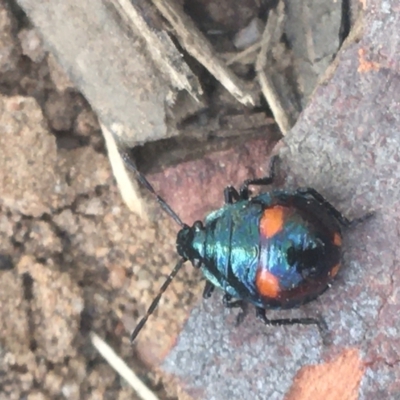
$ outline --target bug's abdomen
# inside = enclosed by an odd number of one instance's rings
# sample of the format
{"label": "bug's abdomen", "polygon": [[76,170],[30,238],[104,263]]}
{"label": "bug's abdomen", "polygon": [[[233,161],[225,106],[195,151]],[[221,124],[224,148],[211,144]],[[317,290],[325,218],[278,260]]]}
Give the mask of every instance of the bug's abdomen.
{"label": "bug's abdomen", "polygon": [[314,221],[313,208],[304,209],[280,204],[265,208],[260,219],[259,227],[260,239],[260,254],[254,281],[259,302],[266,308],[290,308],[312,300],[324,291],[339,269],[340,263],[340,255],[341,237],[334,221],[328,218],[320,223]]}
{"label": "bug's abdomen", "polygon": [[335,218],[328,214],[323,206],[317,202],[300,195],[284,192],[273,192],[227,206],[210,215],[206,221],[206,242],[204,248],[204,264],[203,271],[206,278],[232,296],[243,299],[263,308],[291,308],[312,300],[324,291],[339,269],[341,253],[341,239],[340,228]]}

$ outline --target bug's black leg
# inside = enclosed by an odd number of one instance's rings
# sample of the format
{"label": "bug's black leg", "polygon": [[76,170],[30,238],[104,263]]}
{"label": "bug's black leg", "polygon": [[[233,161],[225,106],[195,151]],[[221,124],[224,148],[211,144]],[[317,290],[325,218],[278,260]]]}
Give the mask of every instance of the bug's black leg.
{"label": "bug's black leg", "polygon": [[249,191],[248,187],[251,185],[262,186],[271,185],[274,181],[276,173],[276,166],[278,158],[279,157],[275,156],[271,159],[269,176],[261,178],[251,179],[245,180],[240,189],[239,194],[241,199],[246,200],[249,198]]}
{"label": "bug's black leg", "polygon": [[304,187],[306,188],[299,188],[297,189],[297,193],[304,195],[308,195],[313,197],[316,200],[330,212],[339,222],[341,224],[344,226],[350,226],[351,222],[348,218],[343,215],[329,202],[318,192],[314,189],[309,187]]}
{"label": "bug's black leg", "polygon": [[223,296],[223,305],[228,308],[234,308],[243,307],[243,302],[242,300],[238,300],[232,301],[232,296],[226,293]]}
{"label": "bug's black leg", "polygon": [[311,196],[327,209],[331,215],[332,215],[338,220],[340,224],[346,227],[351,227],[363,222],[373,216],[374,214],[372,211],[359,218],[352,220],[350,220],[341,213],[329,202],[318,192],[312,188],[306,187],[297,189],[297,193],[304,195],[308,195]]}
{"label": "bug's black leg", "polygon": [[331,341],[329,329],[325,321],[322,317],[318,318],[295,318],[275,319],[271,320],[266,317],[265,313],[265,309],[256,306],[256,317],[262,321],[266,325],[274,326],[293,325],[297,324],[304,325],[316,325],[320,333],[322,340],[325,345],[330,344]]}
{"label": "bug's black leg", "polygon": [[207,281],[206,280],[205,286],[203,291],[203,295],[202,295],[204,299],[206,299],[210,298],[215,288],[213,284],[211,282]]}
{"label": "bug's black leg", "polygon": [[224,196],[225,204],[231,204],[235,201],[238,201],[240,198],[239,194],[236,189],[232,186],[227,186],[224,190]]}
{"label": "bug's black leg", "polygon": [[241,312],[237,315],[236,322],[236,326],[238,327],[243,321],[246,315],[247,308],[247,304],[243,301],[242,300],[238,300],[232,301],[232,296],[226,293],[225,293],[223,297],[223,305],[227,308],[241,308]]}
{"label": "bug's black leg", "polygon": [[275,176],[276,160],[277,162],[278,157],[274,156],[271,161],[270,168],[270,173],[268,177],[259,178],[246,180],[241,186],[239,192],[235,188],[231,186],[226,187],[224,191],[225,204],[231,204],[235,201],[242,200],[248,200],[249,196],[249,191],[248,187],[251,185],[263,186],[264,185],[269,185],[273,183]]}

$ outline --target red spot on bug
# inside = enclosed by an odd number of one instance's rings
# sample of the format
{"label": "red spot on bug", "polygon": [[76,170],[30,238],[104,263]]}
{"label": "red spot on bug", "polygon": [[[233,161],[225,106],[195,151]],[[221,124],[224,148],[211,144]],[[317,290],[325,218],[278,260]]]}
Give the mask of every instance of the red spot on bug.
{"label": "red spot on bug", "polygon": [[331,268],[330,273],[330,277],[334,278],[337,274],[339,270],[341,265],[339,264],[341,263],[339,263],[335,265]]}
{"label": "red spot on bug", "polygon": [[340,247],[342,244],[342,239],[340,234],[339,233],[335,233],[334,235],[333,242],[336,246]]}
{"label": "red spot on bug", "polygon": [[275,298],[279,295],[280,289],[279,283],[279,279],[269,271],[265,269],[259,268],[256,275],[256,286],[258,291],[260,295],[271,298]]}
{"label": "red spot on bug", "polygon": [[264,237],[268,239],[272,237],[280,231],[282,230],[284,223],[284,207],[280,206],[276,206],[269,208],[264,211],[261,217],[260,224],[260,232]]}

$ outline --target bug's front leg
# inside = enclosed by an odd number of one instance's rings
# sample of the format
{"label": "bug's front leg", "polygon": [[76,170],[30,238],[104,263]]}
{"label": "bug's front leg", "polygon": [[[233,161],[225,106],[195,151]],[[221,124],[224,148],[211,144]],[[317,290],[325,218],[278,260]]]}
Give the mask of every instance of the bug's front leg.
{"label": "bug's front leg", "polygon": [[242,308],[243,306],[243,300],[232,300],[232,296],[226,293],[225,293],[223,297],[223,305],[227,308],[238,308],[238,307]]}
{"label": "bug's front leg", "polygon": [[240,197],[238,191],[232,186],[227,186],[224,190],[224,198],[225,204],[233,204],[235,200],[236,201],[240,200]]}
{"label": "bug's front leg", "polygon": [[215,287],[211,282],[207,281],[206,280],[205,286],[203,291],[203,295],[202,295],[204,299],[206,299],[210,298],[215,288]]}
{"label": "bug's front leg", "polygon": [[263,177],[264,178],[249,179],[245,181],[244,182],[241,187],[239,192],[240,198],[245,200],[249,198],[249,187],[250,185],[261,186],[266,186],[270,185],[274,182],[276,173],[276,167],[278,159],[278,158],[279,157],[275,156],[271,159],[270,167],[269,176]]}

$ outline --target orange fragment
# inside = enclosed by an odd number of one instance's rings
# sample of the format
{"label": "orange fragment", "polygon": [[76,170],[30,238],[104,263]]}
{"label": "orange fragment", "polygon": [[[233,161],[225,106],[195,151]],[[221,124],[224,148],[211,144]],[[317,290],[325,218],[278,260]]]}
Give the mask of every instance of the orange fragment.
{"label": "orange fragment", "polygon": [[358,400],[361,382],[366,370],[365,365],[363,361],[359,350],[355,348],[350,348],[344,350],[335,358],[330,361],[322,363],[318,365],[305,365],[298,371],[290,390],[285,396],[285,400],[314,400],[318,399],[331,400]]}
{"label": "orange fragment", "polygon": [[342,244],[342,239],[339,233],[335,233],[334,235],[333,242],[336,246],[340,247]]}
{"label": "orange fragment", "polygon": [[330,271],[330,277],[334,278],[337,274],[339,270],[341,265],[339,264],[341,263],[339,263],[332,267],[332,269]]}

